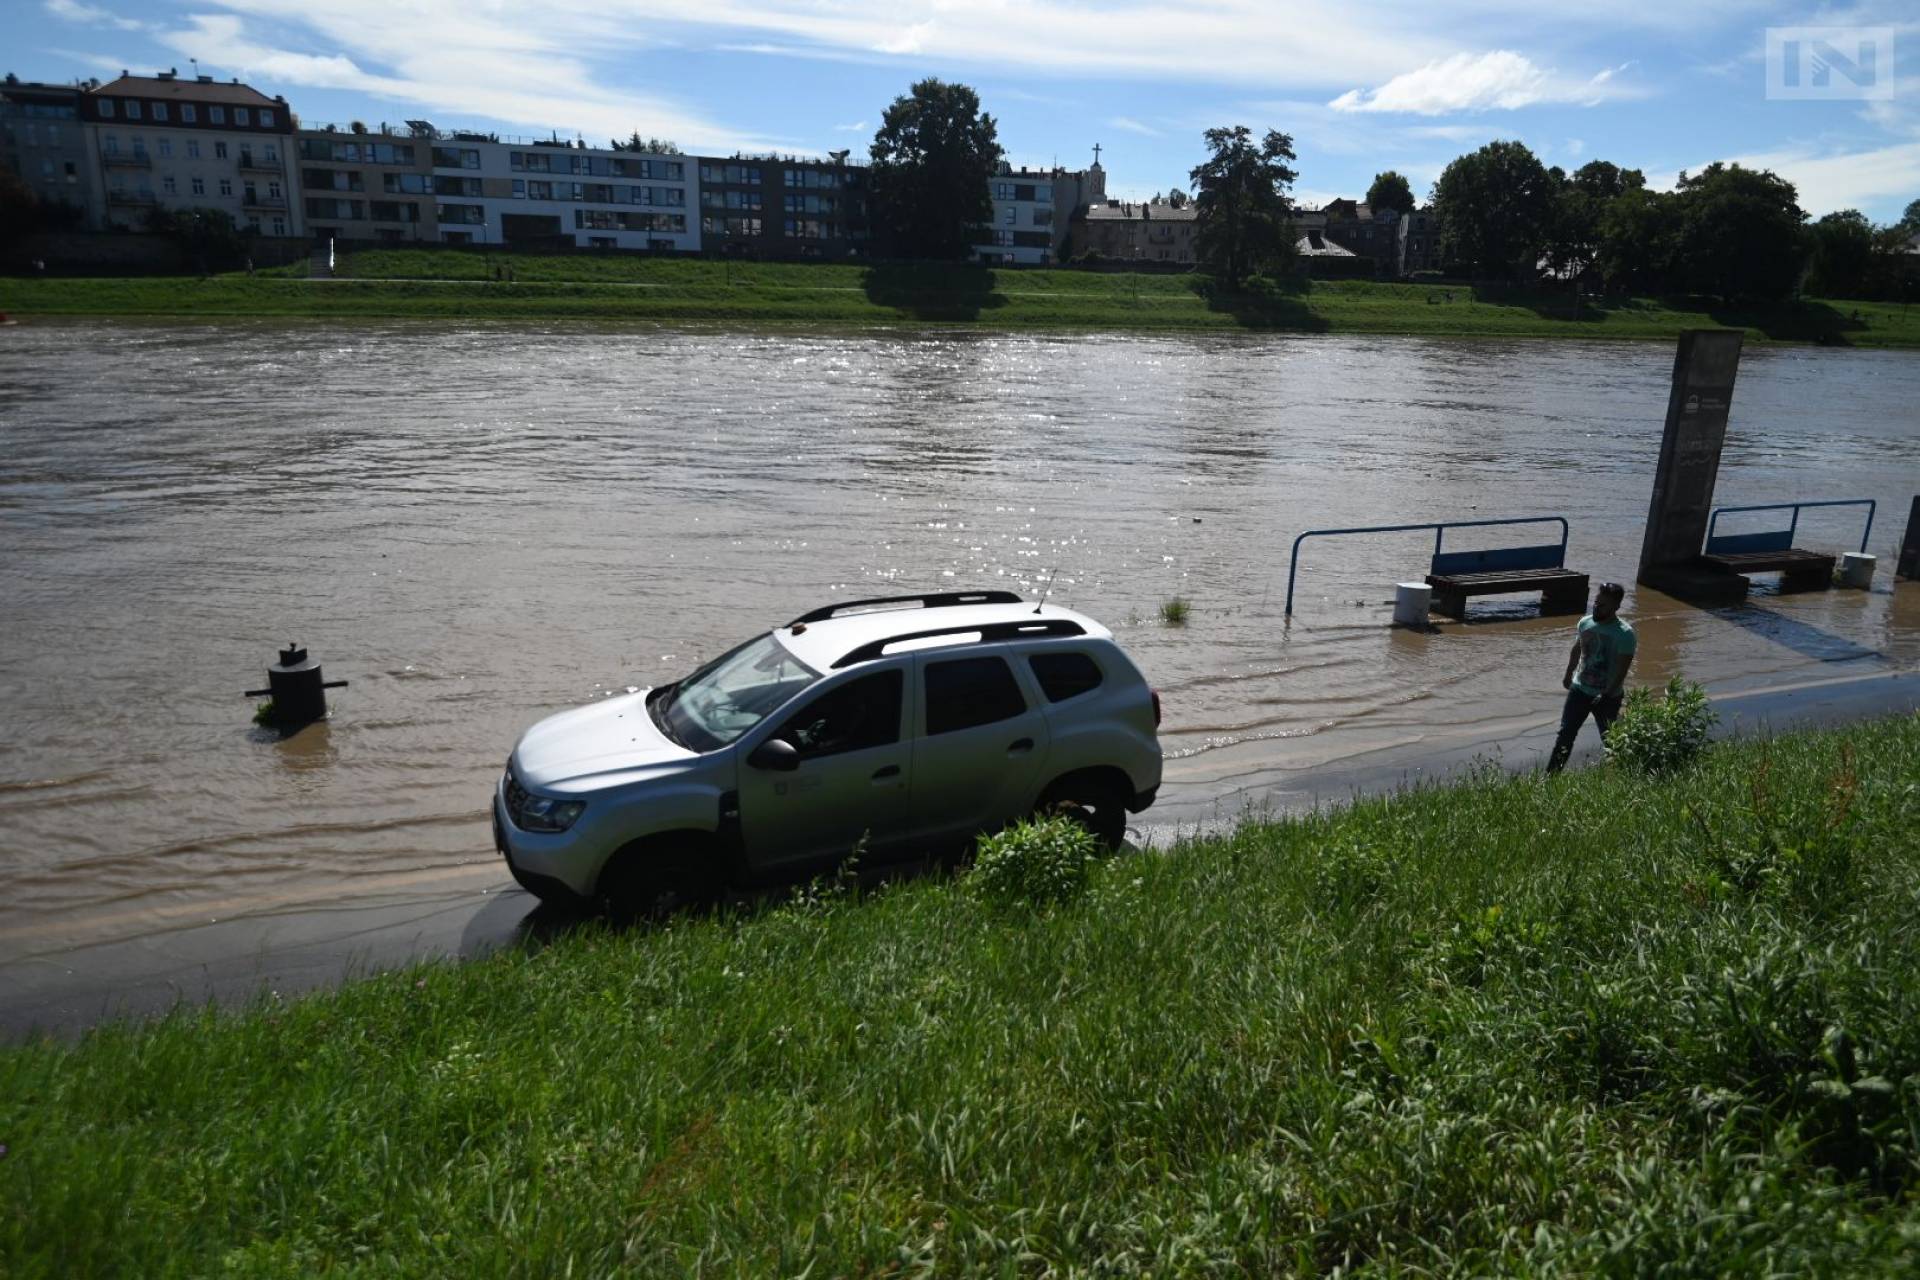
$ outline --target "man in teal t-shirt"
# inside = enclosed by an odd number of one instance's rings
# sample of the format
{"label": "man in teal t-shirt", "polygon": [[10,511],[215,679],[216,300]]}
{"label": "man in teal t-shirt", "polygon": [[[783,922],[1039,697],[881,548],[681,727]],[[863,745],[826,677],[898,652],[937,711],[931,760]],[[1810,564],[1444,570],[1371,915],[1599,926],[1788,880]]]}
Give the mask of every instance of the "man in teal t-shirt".
{"label": "man in teal t-shirt", "polygon": [[1562,684],[1569,691],[1563,709],[1559,734],[1547,767],[1549,773],[1558,773],[1566,763],[1577,736],[1589,713],[1593,716],[1603,741],[1620,712],[1626,678],[1638,644],[1633,628],[1617,615],[1624,596],[1624,586],[1608,581],[1598,588],[1592,613],[1580,621]]}

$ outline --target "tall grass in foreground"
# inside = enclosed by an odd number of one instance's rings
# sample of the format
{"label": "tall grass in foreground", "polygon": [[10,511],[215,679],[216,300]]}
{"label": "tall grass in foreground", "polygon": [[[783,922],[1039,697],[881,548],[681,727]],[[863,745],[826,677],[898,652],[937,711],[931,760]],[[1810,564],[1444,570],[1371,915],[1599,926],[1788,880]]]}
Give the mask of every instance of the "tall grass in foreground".
{"label": "tall grass in foreground", "polygon": [[0,1051],[0,1269],[15,1275],[413,1273],[995,1273],[1283,1274],[1345,1268],[1395,1273],[1911,1275],[1920,1263],[1920,932],[1920,719],[1713,750],[1699,763],[1658,782],[1603,768],[1555,779],[1487,777],[1097,864],[1085,895],[1049,910],[1009,910],[945,880],[907,884],[867,898],[817,892],[749,917],[622,934],[592,928],[472,964],[427,966],[353,983],[337,993]]}

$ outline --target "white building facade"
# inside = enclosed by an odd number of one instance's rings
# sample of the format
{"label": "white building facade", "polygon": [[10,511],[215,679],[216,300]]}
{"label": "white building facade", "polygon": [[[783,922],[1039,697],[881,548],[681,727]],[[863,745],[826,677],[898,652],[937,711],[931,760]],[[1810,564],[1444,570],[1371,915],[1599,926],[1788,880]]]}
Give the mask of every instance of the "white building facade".
{"label": "white building facade", "polygon": [[97,227],[141,230],[151,210],[218,209],[230,214],[236,227],[269,236],[300,236],[304,230],[293,183],[293,122],[287,104],[237,82],[221,83],[206,75],[184,80],[170,72],[151,77],[124,76],[81,95],[89,152],[99,175],[100,203]]}
{"label": "white building facade", "polygon": [[1091,168],[1085,171],[1016,169],[1003,161],[988,186],[994,212],[991,224],[979,228],[972,255],[975,260],[990,264],[1017,265],[1044,265],[1064,260],[1071,220],[1076,210],[1105,199],[1104,172],[1096,158]]}
{"label": "white building facade", "polygon": [[458,132],[431,142],[431,177],[440,239],[446,243],[548,245],[564,241],[583,247],[689,252],[700,250],[698,164],[690,157],[594,149],[556,142],[505,142]]}

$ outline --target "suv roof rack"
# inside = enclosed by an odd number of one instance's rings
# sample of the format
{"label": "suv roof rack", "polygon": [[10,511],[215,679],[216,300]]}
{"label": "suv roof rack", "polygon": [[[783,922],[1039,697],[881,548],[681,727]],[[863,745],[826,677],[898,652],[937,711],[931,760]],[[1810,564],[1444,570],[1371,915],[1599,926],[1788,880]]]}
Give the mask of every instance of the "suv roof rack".
{"label": "suv roof rack", "polygon": [[1036,618],[1026,621],[951,626],[884,638],[858,646],[832,664],[834,670],[882,656],[888,648],[899,644],[945,636],[978,635],[977,644],[1029,638],[1085,635],[1085,628],[1073,620]]}
{"label": "suv roof rack", "polygon": [[939,592],[853,600],[840,602],[809,611],[788,623],[788,627],[831,619],[843,611],[889,605],[916,603],[928,609],[932,608],[987,604],[1024,604],[1023,598],[1014,592],[1002,590],[987,590],[970,592]]}

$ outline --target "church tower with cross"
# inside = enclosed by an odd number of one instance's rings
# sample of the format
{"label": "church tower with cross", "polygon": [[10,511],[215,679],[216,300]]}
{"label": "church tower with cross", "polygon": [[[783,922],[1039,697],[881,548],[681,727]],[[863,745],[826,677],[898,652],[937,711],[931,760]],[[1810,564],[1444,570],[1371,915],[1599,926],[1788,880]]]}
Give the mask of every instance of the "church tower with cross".
{"label": "church tower with cross", "polygon": [[1096,143],[1093,148],[1094,158],[1091,166],[1087,173],[1087,185],[1085,195],[1085,204],[1103,203],[1105,199],[1105,171],[1100,162],[1100,155],[1103,149],[1102,145]]}

